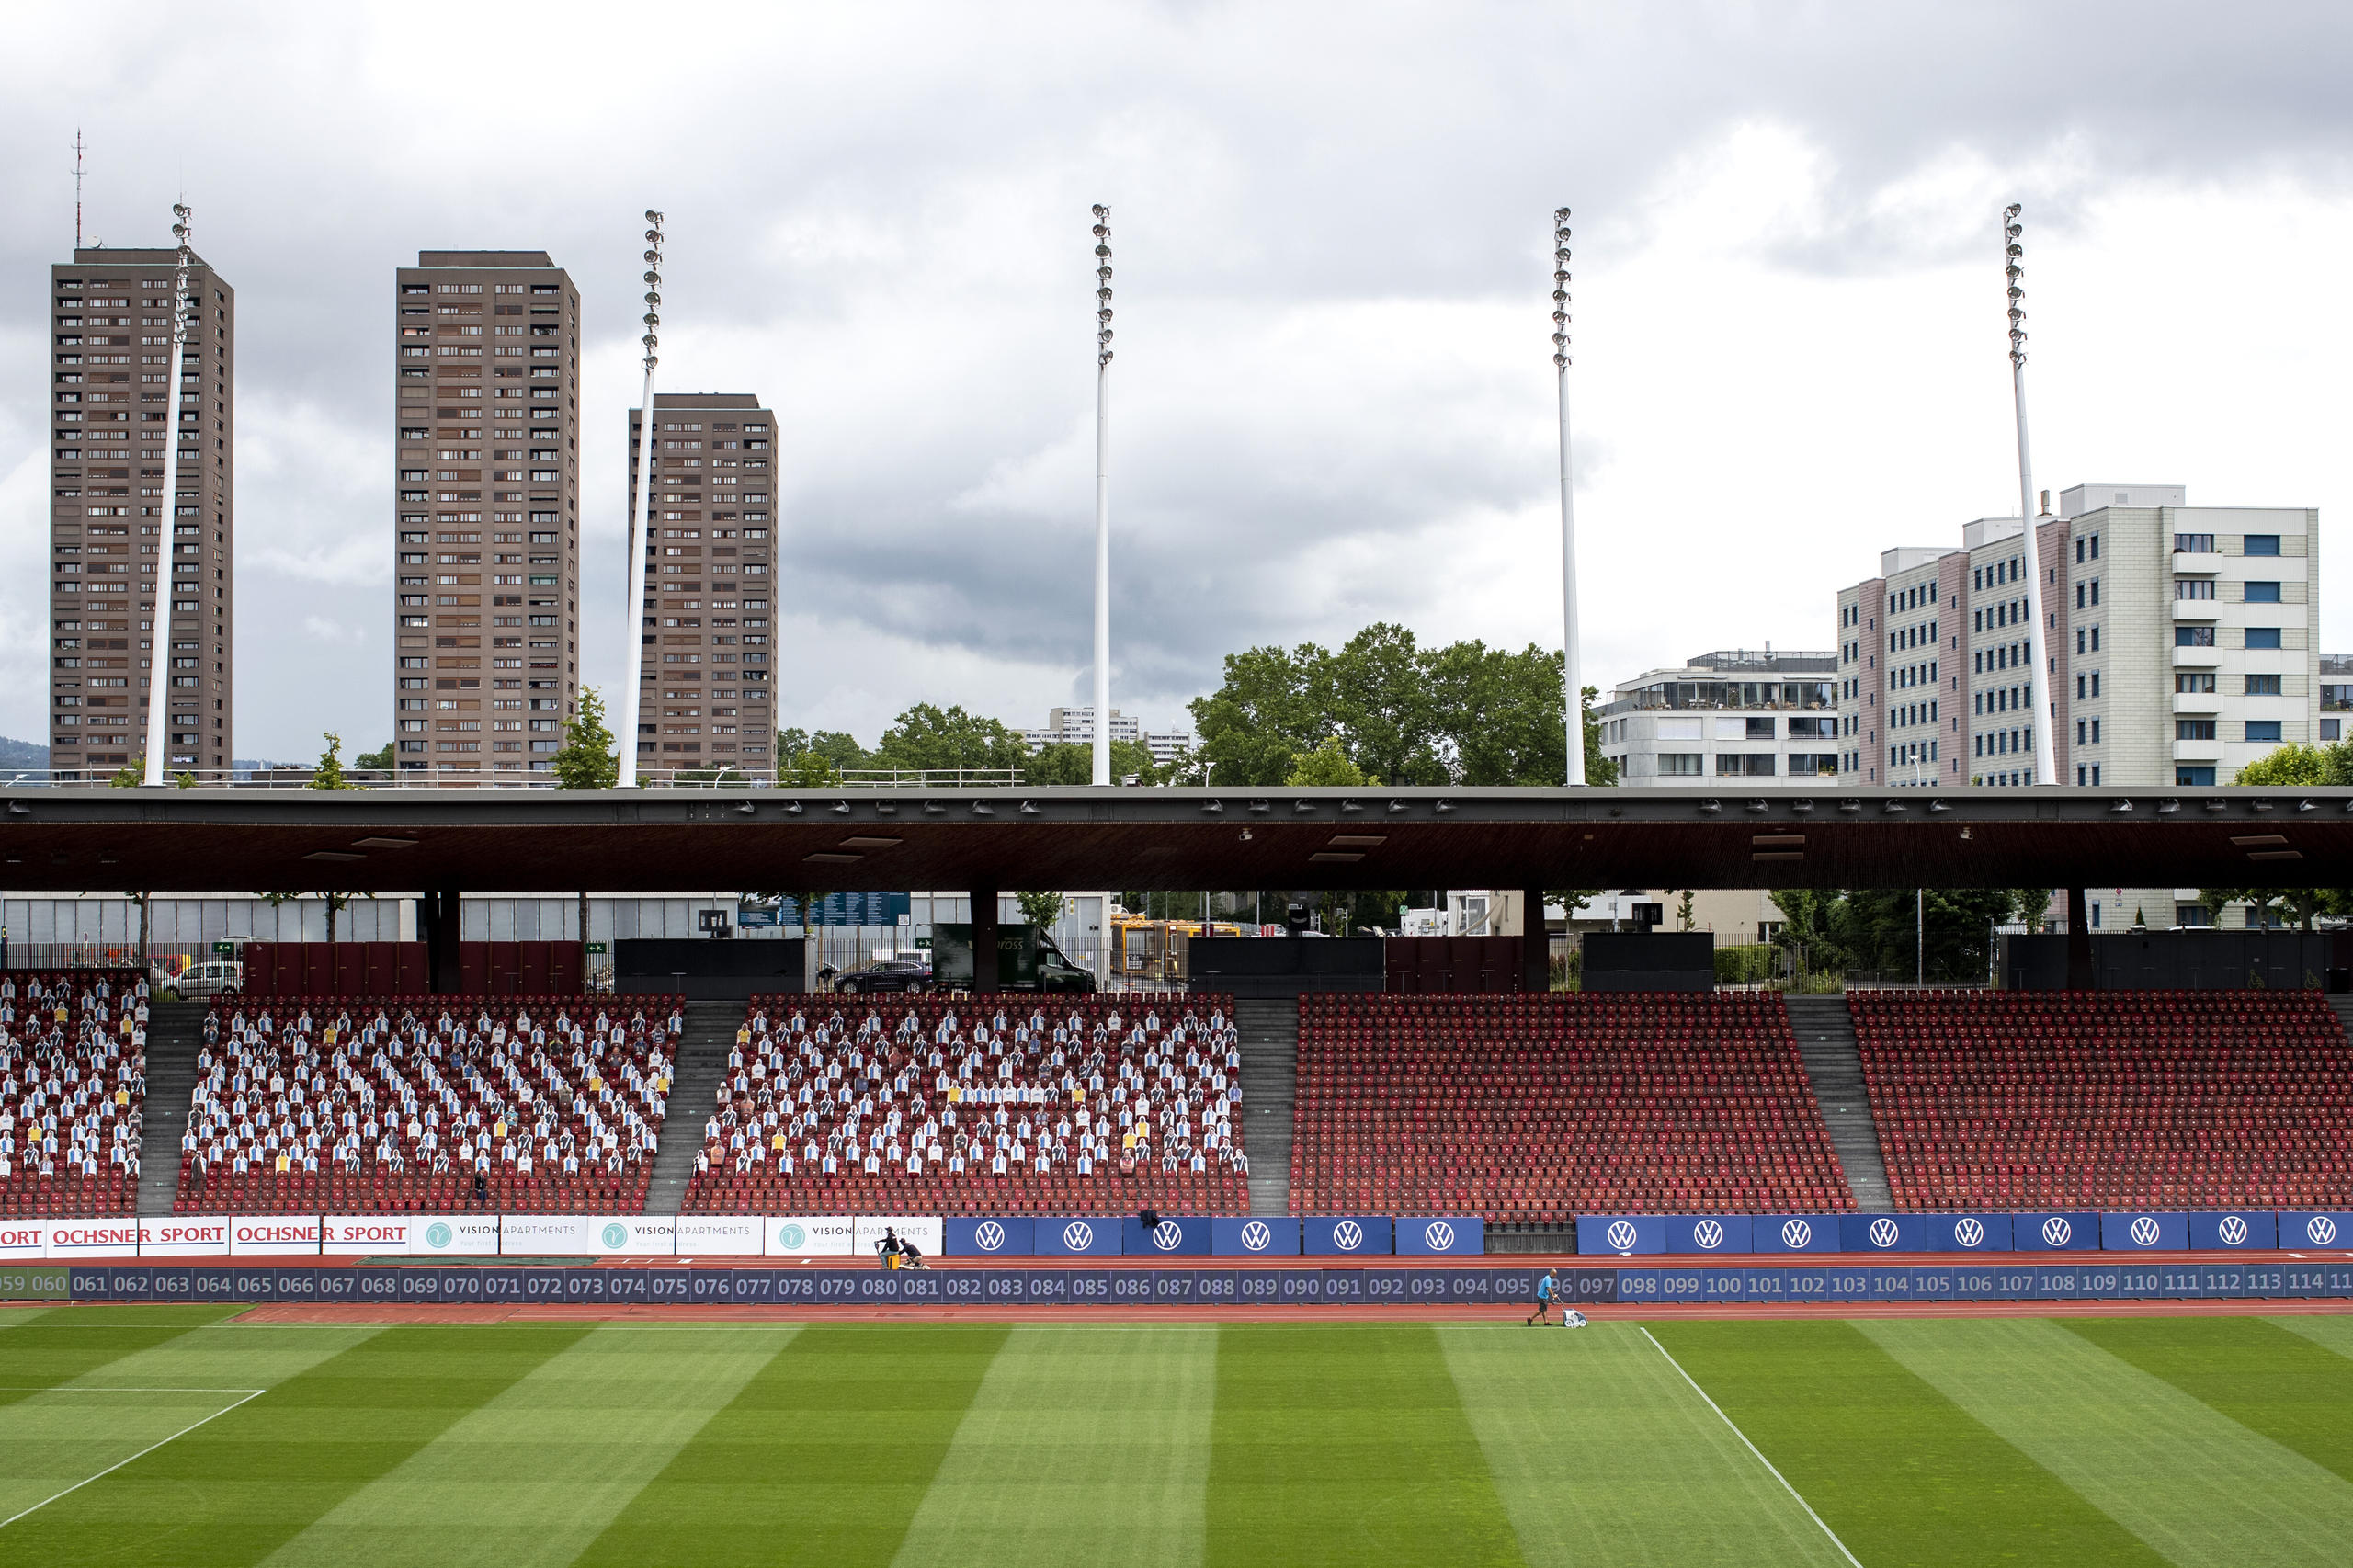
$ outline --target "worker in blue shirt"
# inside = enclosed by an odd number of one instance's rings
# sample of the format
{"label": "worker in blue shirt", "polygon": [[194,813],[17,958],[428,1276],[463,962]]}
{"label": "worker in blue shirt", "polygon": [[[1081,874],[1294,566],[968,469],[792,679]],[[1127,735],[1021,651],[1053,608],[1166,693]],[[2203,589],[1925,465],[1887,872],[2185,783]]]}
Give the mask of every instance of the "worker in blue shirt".
{"label": "worker in blue shirt", "polygon": [[1536,1311],[1524,1320],[1528,1325],[1534,1326],[1542,1322],[1550,1322],[1549,1315],[1556,1290],[1555,1276],[1549,1267],[1537,1282],[1535,1291],[1537,1304]]}

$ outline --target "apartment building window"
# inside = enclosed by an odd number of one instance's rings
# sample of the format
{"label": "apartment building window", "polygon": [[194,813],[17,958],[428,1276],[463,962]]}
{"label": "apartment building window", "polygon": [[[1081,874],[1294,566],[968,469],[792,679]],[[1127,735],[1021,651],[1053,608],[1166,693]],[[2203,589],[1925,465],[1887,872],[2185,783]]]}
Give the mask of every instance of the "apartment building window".
{"label": "apartment building window", "polygon": [[2212,600],[2216,598],[2216,585],[2213,579],[2177,579],[2175,585],[2177,601]]}
{"label": "apartment building window", "polygon": [[2276,720],[2259,721],[2249,720],[2245,723],[2245,740],[2251,744],[2276,744],[2281,740],[2281,722]]}
{"label": "apartment building window", "polygon": [[1661,753],[1657,756],[1658,773],[1664,777],[1700,777],[1703,772],[1703,754]]}
{"label": "apartment building window", "polygon": [[2215,781],[2216,769],[2211,766],[2177,766],[2176,769],[2176,784],[2181,787],[2212,787]]}
{"label": "apartment building window", "polygon": [[2217,691],[2217,676],[2212,672],[2187,672],[2177,674],[2175,680],[2176,693],[2191,694],[2213,693]]}
{"label": "apartment building window", "polygon": [[2279,650],[2281,646],[2281,635],[2279,628],[2250,628],[2245,629],[2244,647],[2249,650]]}
{"label": "apartment building window", "polygon": [[2278,604],[2281,602],[2281,585],[2276,581],[2249,581],[2245,584],[2244,602],[2250,603]]}
{"label": "apartment building window", "polygon": [[2175,642],[2177,647],[2211,648],[2216,646],[2215,629],[2208,626],[2177,626]]}
{"label": "apartment building window", "polygon": [[2175,552],[2207,554],[2215,553],[2215,536],[2210,533],[2178,533],[2174,536],[2173,548]]}
{"label": "apartment building window", "polygon": [[1718,777],[1773,777],[1777,771],[1777,759],[1773,754],[1716,754],[1716,773]]}
{"label": "apartment building window", "polygon": [[[2279,674],[2260,675],[2249,675],[2244,677],[2244,691],[2246,696],[2278,696],[2282,694],[2282,678]],[[2210,687],[2213,677],[2209,675]]]}
{"label": "apartment building window", "polygon": [[2176,739],[2181,741],[2211,741],[2217,738],[2217,721],[2207,719],[2177,719],[2176,723]]}
{"label": "apartment building window", "polygon": [[2280,535],[2247,535],[2243,538],[2243,553],[2247,556],[2258,556],[2276,557],[2281,554]]}

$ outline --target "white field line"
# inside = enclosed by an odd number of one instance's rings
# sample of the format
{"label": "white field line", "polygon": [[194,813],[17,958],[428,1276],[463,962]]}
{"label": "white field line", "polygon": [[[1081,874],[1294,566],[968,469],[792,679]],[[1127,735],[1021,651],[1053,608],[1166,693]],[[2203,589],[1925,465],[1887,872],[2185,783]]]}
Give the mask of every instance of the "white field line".
{"label": "white field line", "polygon": [[89,1388],[51,1388],[28,1392],[51,1393],[110,1392],[188,1392],[242,1393],[242,1397],[130,1456],[0,1521],[0,1530],[212,1421],[268,1391],[265,1390],[143,1389],[93,1387]]}
{"label": "white field line", "polygon": [[1693,1390],[1738,1437],[1746,1449],[1802,1508],[1853,1568],[1861,1568],[1859,1562],[1797,1490],[1757,1448],[1645,1326],[1637,1324],[1643,1334]]}

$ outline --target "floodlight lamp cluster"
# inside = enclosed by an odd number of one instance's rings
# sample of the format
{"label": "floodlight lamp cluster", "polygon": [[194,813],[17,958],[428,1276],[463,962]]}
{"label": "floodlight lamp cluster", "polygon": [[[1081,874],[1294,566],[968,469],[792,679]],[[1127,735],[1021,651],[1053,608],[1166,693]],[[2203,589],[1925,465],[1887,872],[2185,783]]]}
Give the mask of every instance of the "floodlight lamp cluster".
{"label": "floodlight lamp cluster", "polygon": [[658,337],[663,234],[664,213],[649,209],[644,215],[648,226],[644,236],[650,247],[642,254],[647,268],[642,277],[648,290],[643,297],[647,309],[642,319],[646,330],[641,340],[645,351],[642,367],[650,373],[658,363]]}
{"label": "floodlight lamp cluster", "polygon": [[2022,368],[2026,358],[2024,346],[2028,335],[2021,325],[2027,315],[2022,307],[2023,290],[2021,206],[2014,203],[2006,208],[2005,214],[2006,272],[2007,286],[2010,355],[2015,368]]}
{"label": "floodlight lamp cluster", "polygon": [[1113,330],[1111,249],[1109,245],[1108,208],[1101,203],[1091,207],[1095,222],[1092,232],[1096,241],[1094,251],[1097,262],[1097,276],[1098,369],[1107,367],[1113,358],[1112,348]]}
{"label": "floodlight lamp cluster", "polygon": [[1553,360],[1557,371],[1564,374],[1570,363],[1568,325],[1570,321],[1568,285],[1572,278],[1568,268],[1572,252],[1569,245],[1572,232],[1568,223],[1572,210],[1565,207],[1555,210],[1553,289],[1552,292]]}

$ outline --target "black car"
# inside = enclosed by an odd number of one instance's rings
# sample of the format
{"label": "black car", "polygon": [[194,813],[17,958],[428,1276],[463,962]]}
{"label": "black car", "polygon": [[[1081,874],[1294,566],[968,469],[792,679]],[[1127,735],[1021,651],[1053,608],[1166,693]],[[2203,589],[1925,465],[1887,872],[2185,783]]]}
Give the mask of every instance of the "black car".
{"label": "black car", "polygon": [[932,974],[928,965],[915,960],[893,959],[880,960],[867,968],[832,976],[832,990],[846,994],[922,993],[931,989]]}

